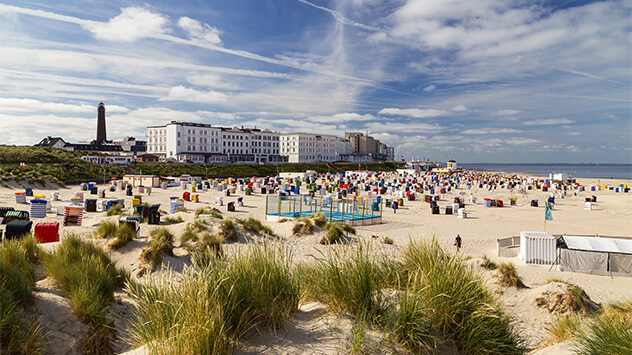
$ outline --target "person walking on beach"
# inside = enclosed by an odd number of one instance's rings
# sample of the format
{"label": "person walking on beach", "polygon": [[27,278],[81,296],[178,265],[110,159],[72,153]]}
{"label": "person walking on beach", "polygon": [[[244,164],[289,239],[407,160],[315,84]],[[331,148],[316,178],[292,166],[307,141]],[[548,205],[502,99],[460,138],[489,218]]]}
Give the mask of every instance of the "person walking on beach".
{"label": "person walking on beach", "polygon": [[458,233],[455,239],[454,245],[456,246],[457,252],[459,252],[461,248],[462,244],[462,240],[459,234]]}

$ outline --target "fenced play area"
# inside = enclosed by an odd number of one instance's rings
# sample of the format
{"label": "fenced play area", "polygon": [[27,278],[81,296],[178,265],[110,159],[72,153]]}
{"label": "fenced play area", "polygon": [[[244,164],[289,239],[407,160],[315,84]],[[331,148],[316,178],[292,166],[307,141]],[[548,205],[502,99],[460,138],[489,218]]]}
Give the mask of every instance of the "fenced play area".
{"label": "fenced play area", "polygon": [[380,198],[371,198],[352,196],[346,196],[338,199],[335,195],[269,195],[266,199],[266,221],[277,221],[282,218],[296,218],[306,216],[311,216],[317,213],[323,213],[330,222],[342,222],[353,226],[377,224],[382,223],[382,202]]}

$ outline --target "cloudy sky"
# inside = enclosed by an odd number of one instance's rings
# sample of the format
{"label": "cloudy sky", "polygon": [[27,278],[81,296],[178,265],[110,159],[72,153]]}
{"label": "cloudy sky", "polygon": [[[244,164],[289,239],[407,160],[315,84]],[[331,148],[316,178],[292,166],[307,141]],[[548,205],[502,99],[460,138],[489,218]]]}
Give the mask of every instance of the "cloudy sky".
{"label": "cloudy sky", "polygon": [[49,134],[74,142],[94,140],[96,133],[96,107],[100,100],[106,104],[108,138],[144,137],[147,125],[160,125],[175,119],[216,125],[267,128],[284,132],[304,132],[343,135],[345,131],[362,131],[395,148],[397,158],[423,157],[443,161],[453,158],[460,162],[597,162],[632,163],[632,5],[631,1],[417,0],[258,0],[104,1],[100,0],[16,1],[0,0],[0,144],[33,144]]}

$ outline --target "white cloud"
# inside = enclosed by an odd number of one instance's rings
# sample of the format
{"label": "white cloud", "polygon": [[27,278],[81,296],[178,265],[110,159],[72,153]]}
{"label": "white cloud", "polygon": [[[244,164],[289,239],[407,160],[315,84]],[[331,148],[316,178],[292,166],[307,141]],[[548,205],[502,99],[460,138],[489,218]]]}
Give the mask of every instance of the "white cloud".
{"label": "white cloud", "polygon": [[572,131],[574,132],[570,132],[566,133],[567,135],[572,136],[580,136],[583,134],[580,132]]}
{"label": "white cloud", "polygon": [[527,126],[542,125],[559,125],[570,124],[575,123],[575,121],[563,118],[558,118],[560,119],[538,119],[529,121],[525,121],[523,124]]}
{"label": "white cloud", "polygon": [[610,119],[615,120],[619,118],[618,116],[608,113],[604,113],[599,115],[599,118],[606,119]]}
{"label": "white cloud", "polygon": [[424,123],[414,122],[410,123],[398,122],[373,122],[365,124],[365,128],[372,132],[395,132],[400,133],[404,132],[411,133],[434,133],[439,132],[444,130],[444,128],[438,125]]}
{"label": "white cloud", "polygon": [[[0,98],[0,106],[4,112],[14,112],[18,113],[25,112],[39,113],[40,112],[73,114],[78,113],[86,114],[96,113],[97,109],[97,104],[91,105],[84,103],[71,104],[50,102],[44,102],[33,99],[7,98]],[[126,112],[129,110],[124,107],[113,105],[108,105],[105,109],[109,112]]]}
{"label": "white cloud", "polygon": [[448,114],[448,112],[444,110],[430,109],[410,109],[388,108],[384,108],[377,113],[383,115],[406,116],[416,118],[427,118],[443,116]]}
{"label": "white cloud", "polygon": [[431,84],[431,85],[428,86],[423,89],[424,91],[429,92],[430,92],[436,89],[436,86]]}
{"label": "white cloud", "polygon": [[468,111],[467,107],[463,105],[458,105],[454,107],[453,106],[452,111],[459,112],[463,112]]}
{"label": "white cloud", "polygon": [[526,145],[532,145],[541,144],[541,141],[536,139],[529,138],[523,137],[513,137],[506,140],[505,141],[506,144],[513,145],[521,146]]}
{"label": "white cloud", "polygon": [[377,120],[377,118],[370,114],[365,114],[363,115],[355,113],[341,113],[328,116],[311,116],[307,118],[310,121],[326,123],[326,122],[333,123],[338,123],[352,121],[370,121]]}
{"label": "white cloud", "polygon": [[181,85],[179,85],[170,89],[167,97],[164,97],[159,100],[170,101],[181,101],[203,103],[217,103],[227,101],[229,96],[221,92],[215,91],[199,91],[191,88],[187,88]]}
{"label": "white cloud", "polygon": [[504,110],[500,110],[495,113],[495,115],[500,116],[510,116],[518,114],[522,112],[523,111],[518,110],[508,109]]}
{"label": "white cloud", "polygon": [[214,119],[229,120],[234,120],[239,117],[239,116],[229,112],[223,112],[201,111],[197,111],[196,113],[202,117],[206,117]]}
{"label": "white cloud", "polygon": [[195,40],[203,43],[207,43],[215,45],[218,45],[222,43],[220,37],[221,31],[215,27],[211,26],[207,24],[202,24],[198,21],[187,17],[181,17],[178,22],[178,26],[184,29],[192,40]]}
{"label": "white cloud", "polygon": [[480,127],[482,128],[471,129],[465,130],[460,133],[469,135],[482,134],[497,134],[512,133],[516,133],[521,132],[520,130],[505,128],[498,128],[484,127]]}
{"label": "white cloud", "polygon": [[111,19],[107,22],[91,22],[82,26],[91,32],[98,40],[129,42],[134,42],[140,39],[166,33],[168,30],[166,26],[170,23],[165,16],[140,7],[128,7],[126,8],[121,8],[121,14]]}

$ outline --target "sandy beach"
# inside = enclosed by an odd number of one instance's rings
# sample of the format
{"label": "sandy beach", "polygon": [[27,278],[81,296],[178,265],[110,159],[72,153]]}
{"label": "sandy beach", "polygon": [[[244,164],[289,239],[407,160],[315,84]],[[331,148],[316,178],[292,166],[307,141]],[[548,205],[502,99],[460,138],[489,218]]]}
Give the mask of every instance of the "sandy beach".
{"label": "sandy beach", "polygon": [[[535,306],[532,301],[546,286],[547,281],[554,278],[569,281],[581,287],[594,302],[601,303],[629,299],[632,278],[602,276],[560,271],[540,266],[527,266],[516,257],[497,257],[496,239],[520,235],[521,231],[544,231],[544,203],[551,193],[538,190],[517,191],[505,189],[500,186],[491,190],[474,186],[469,189],[462,187],[440,195],[438,204],[442,213],[433,215],[427,203],[418,198],[413,201],[406,200],[395,214],[391,208],[383,209],[383,223],[369,226],[358,226],[355,239],[371,242],[376,249],[396,257],[411,239],[436,237],[447,251],[456,252],[453,242],[456,235],[461,235],[463,242],[462,255],[474,264],[484,255],[497,262],[506,261],[513,262],[528,288],[519,290],[497,286],[492,272],[480,270],[481,275],[500,295],[505,310],[515,317],[516,325],[530,348],[535,348],[546,334],[545,326],[554,319],[553,315]],[[632,194],[610,190],[590,191],[590,185],[598,182],[593,179],[576,179],[587,191],[582,192],[568,191],[565,198],[556,198],[552,214],[553,220],[546,222],[546,231],[552,234],[570,234],[632,237]],[[349,320],[325,314],[323,305],[316,303],[302,304],[290,325],[274,334],[265,331],[251,337],[237,350],[237,354],[291,354],[295,353],[330,354],[345,352],[350,338]],[[66,301],[50,280],[40,273],[36,291],[36,313],[42,317],[44,328],[49,329],[54,344],[45,353],[67,353],[73,349],[73,334],[80,333],[85,326],[74,319]],[[200,207],[217,207],[227,217],[246,218],[250,216],[265,221],[266,196],[256,192],[246,197],[244,190],[228,197],[213,189],[204,189],[194,192],[199,194],[199,203],[184,202],[188,212],[179,212],[172,216],[181,216],[186,223],[165,224],[178,238],[187,223],[195,219],[194,211]],[[318,243],[323,234],[319,232],[311,236],[298,237],[292,235],[292,223],[264,222],[291,248],[295,261],[307,260],[321,251],[325,252],[330,248],[345,248],[339,245],[325,246]],[[138,258],[153,225],[141,224],[139,238],[120,250],[109,252],[117,264],[135,275],[139,269]],[[190,184],[185,191],[180,187],[171,187],[167,189],[153,188],[151,194],[142,193],[142,201],[151,204],[160,203],[161,218],[169,216],[169,198],[191,190]],[[118,217],[107,217],[104,212],[90,212],[83,215],[82,226],[59,227],[61,239],[71,232],[89,236],[104,219],[118,220]],[[10,206],[18,210],[29,211],[29,205],[16,203],[15,192],[24,191],[17,183],[11,182],[8,187],[0,188],[0,206]],[[68,201],[80,187],[32,186],[35,194],[42,194],[48,199],[53,191],[59,191],[60,200]],[[456,214],[445,215],[445,206],[453,204],[454,196],[465,198],[467,218],[458,218]],[[175,257],[164,259],[176,272],[191,261],[184,248],[177,248]],[[130,211],[131,199],[123,190],[110,191],[108,186],[100,184],[97,189],[106,189],[105,199],[125,199],[126,210]],[[123,292],[119,292],[112,310],[124,318],[130,305]],[[52,211],[44,218],[32,218],[33,223],[62,222],[55,215],[59,201],[52,201]],[[502,199],[505,207],[484,207],[483,198]],[[566,354],[570,350],[562,344],[540,353]],[[242,196],[244,206],[237,206],[234,212],[227,212],[227,203],[235,201]],[[632,180],[600,180],[601,184],[617,185],[622,184],[632,185]],[[598,196],[591,210],[584,209],[585,197]],[[114,348],[119,353],[132,350],[121,343]],[[379,243],[386,236],[395,242],[391,245]],[[224,199],[224,206],[215,206],[216,196]],[[227,249],[239,248],[243,243],[227,244]],[[83,191],[84,198],[97,198],[89,191]],[[535,199],[540,201],[539,207],[531,207],[530,202]],[[54,248],[57,243],[41,244],[45,248]],[[469,195],[477,196],[477,203],[470,202]],[[510,197],[517,198],[515,206],[510,206]],[[122,323],[116,331],[124,331]]]}

